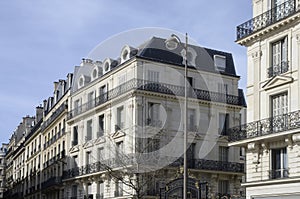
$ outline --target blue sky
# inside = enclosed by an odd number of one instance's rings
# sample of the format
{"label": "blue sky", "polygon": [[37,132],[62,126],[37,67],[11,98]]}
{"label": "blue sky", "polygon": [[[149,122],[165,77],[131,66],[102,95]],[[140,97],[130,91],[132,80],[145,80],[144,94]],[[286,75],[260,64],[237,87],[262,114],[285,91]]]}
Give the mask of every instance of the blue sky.
{"label": "blue sky", "polygon": [[[100,0],[17,0],[8,1],[0,1],[0,60],[1,64],[0,81],[0,142],[8,142],[10,136],[25,115],[34,115],[36,106],[53,94],[53,81],[65,78],[67,73],[73,72],[74,66],[79,64],[84,57],[101,42],[116,34],[133,29],[147,27],[156,27],[169,29],[188,34],[202,46],[227,51],[233,53],[238,74],[241,75],[240,87],[246,88],[246,48],[235,44],[235,27],[251,18],[252,12],[251,0],[231,0],[227,1],[221,0],[191,0],[187,1],[177,0],[170,1],[148,0],[143,1],[137,0],[108,1]],[[117,51],[115,57],[119,55]]]}

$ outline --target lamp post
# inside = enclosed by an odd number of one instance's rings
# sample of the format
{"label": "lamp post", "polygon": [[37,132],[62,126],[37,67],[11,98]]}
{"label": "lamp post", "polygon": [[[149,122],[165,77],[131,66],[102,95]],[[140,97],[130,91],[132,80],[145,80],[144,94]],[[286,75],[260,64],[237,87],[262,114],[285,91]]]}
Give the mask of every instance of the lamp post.
{"label": "lamp post", "polygon": [[187,92],[187,79],[188,75],[187,64],[188,41],[188,36],[186,32],[185,37],[185,44],[183,45],[180,39],[177,35],[173,34],[172,34],[170,38],[165,41],[167,48],[171,50],[174,50],[180,45],[184,48],[185,52],[183,56],[185,68],[184,75],[184,86],[185,90],[184,95],[184,124],[183,122],[184,130],[184,141],[183,145],[184,155],[183,174],[183,180],[184,178],[183,187],[183,199],[187,199],[187,182],[188,178],[187,155],[187,128],[188,122],[187,111],[188,107]]}

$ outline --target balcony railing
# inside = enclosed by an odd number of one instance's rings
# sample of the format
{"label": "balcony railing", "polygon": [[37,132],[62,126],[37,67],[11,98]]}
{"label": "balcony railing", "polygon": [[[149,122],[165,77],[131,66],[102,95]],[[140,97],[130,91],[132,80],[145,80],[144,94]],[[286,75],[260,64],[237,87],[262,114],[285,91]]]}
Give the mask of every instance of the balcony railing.
{"label": "balcony railing", "polygon": [[297,12],[295,4],[295,0],[290,0],[281,4],[254,18],[242,24],[237,27],[237,40],[241,39],[251,34],[275,23],[292,15]]}
{"label": "balcony railing", "polygon": [[[194,169],[206,170],[215,171],[230,172],[239,173],[243,173],[245,172],[243,163],[234,162],[222,161],[213,160],[201,159],[191,159],[189,160],[188,161],[188,167]],[[175,167],[183,165],[183,158],[179,158],[179,159],[172,163],[170,166],[175,166]]]}
{"label": "balcony railing", "polygon": [[284,131],[296,129],[300,128],[300,110],[296,111],[281,115],[273,117],[268,118],[243,125],[231,128],[228,131],[229,140],[232,142],[237,141],[268,135],[273,134],[279,133]]}
{"label": "balcony railing", "polygon": [[67,105],[64,103],[54,111],[50,117],[50,118],[43,122],[42,127],[41,125],[41,130],[44,130],[48,126],[62,113],[67,109]]}
{"label": "balcony railing", "polygon": [[62,184],[62,177],[52,177],[42,183],[42,189],[44,189],[55,186],[58,186]]}
{"label": "balcony railing", "polygon": [[288,63],[289,62],[283,61],[282,61],[280,65],[276,65],[269,68],[268,69],[268,74],[269,78],[275,76],[279,75],[288,71],[289,68]]}
{"label": "balcony railing", "polygon": [[[88,102],[74,109],[68,113],[68,119],[72,118],[102,104],[123,94],[130,91],[135,90],[155,92],[170,95],[176,96],[180,96],[184,97],[185,88],[181,86],[171,85],[172,84],[157,83],[149,81],[138,79],[133,79],[128,81],[122,85],[115,88],[107,92],[92,100],[94,103]],[[206,90],[197,89],[193,89],[192,92],[188,92],[188,97],[208,101],[231,104],[232,105],[245,106],[243,97],[241,96],[228,95],[223,93],[213,92]]]}
{"label": "balcony railing", "polygon": [[269,171],[270,179],[276,179],[283,178],[287,178],[289,177],[289,173],[288,169],[279,169],[275,170],[271,170]]}
{"label": "balcony railing", "polygon": [[[63,172],[63,179],[67,179],[98,172],[107,171],[107,169],[122,167],[139,164],[139,160],[129,157],[125,159],[121,157],[119,158],[111,159],[99,162],[100,161],[87,165],[70,169]],[[240,173],[244,173],[244,164],[242,163],[230,162],[220,161],[201,159],[193,159],[188,161],[188,167],[194,169],[207,170],[216,171],[231,172]],[[173,167],[177,167],[181,166],[183,162],[183,158],[178,158],[178,159],[169,165],[169,166]],[[150,164],[154,162],[148,163]]]}

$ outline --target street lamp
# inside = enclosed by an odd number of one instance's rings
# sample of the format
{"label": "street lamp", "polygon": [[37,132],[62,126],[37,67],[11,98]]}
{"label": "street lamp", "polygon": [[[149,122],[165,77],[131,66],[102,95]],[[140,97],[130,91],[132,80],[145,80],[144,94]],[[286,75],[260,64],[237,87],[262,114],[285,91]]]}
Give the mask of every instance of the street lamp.
{"label": "street lamp", "polygon": [[183,122],[184,130],[184,143],[183,147],[184,152],[183,177],[184,180],[183,185],[183,199],[187,199],[187,182],[188,178],[187,161],[187,124],[188,126],[187,117],[187,110],[188,106],[187,93],[187,79],[188,75],[187,64],[188,44],[188,36],[186,32],[185,37],[185,44],[183,45],[180,39],[177,35],[173,34],[172,34],[170,38],[165,41],[166,45],[166,47],[170,50],[174,50],[180,45],[184,48],[185,52],[183,53],[184,65],[185,65],[184,80],[185,84],[184,85],[185,90],[184,95],[184,124]]}

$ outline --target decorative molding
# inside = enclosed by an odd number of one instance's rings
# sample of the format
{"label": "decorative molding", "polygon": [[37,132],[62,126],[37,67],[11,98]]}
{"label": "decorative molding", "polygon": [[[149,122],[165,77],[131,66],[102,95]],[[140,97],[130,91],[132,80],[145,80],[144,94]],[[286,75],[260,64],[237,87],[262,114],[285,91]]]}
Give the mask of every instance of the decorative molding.
{"label": "decorative molding", "polygon": [[261,87],[265,90],[268,90],[275,87],[281,86],[286,84],[291,83],[293,82],[293,78],[291,77],[284,76],[278,75],[276,76],[275,76],[271,79],[264,85]]}

